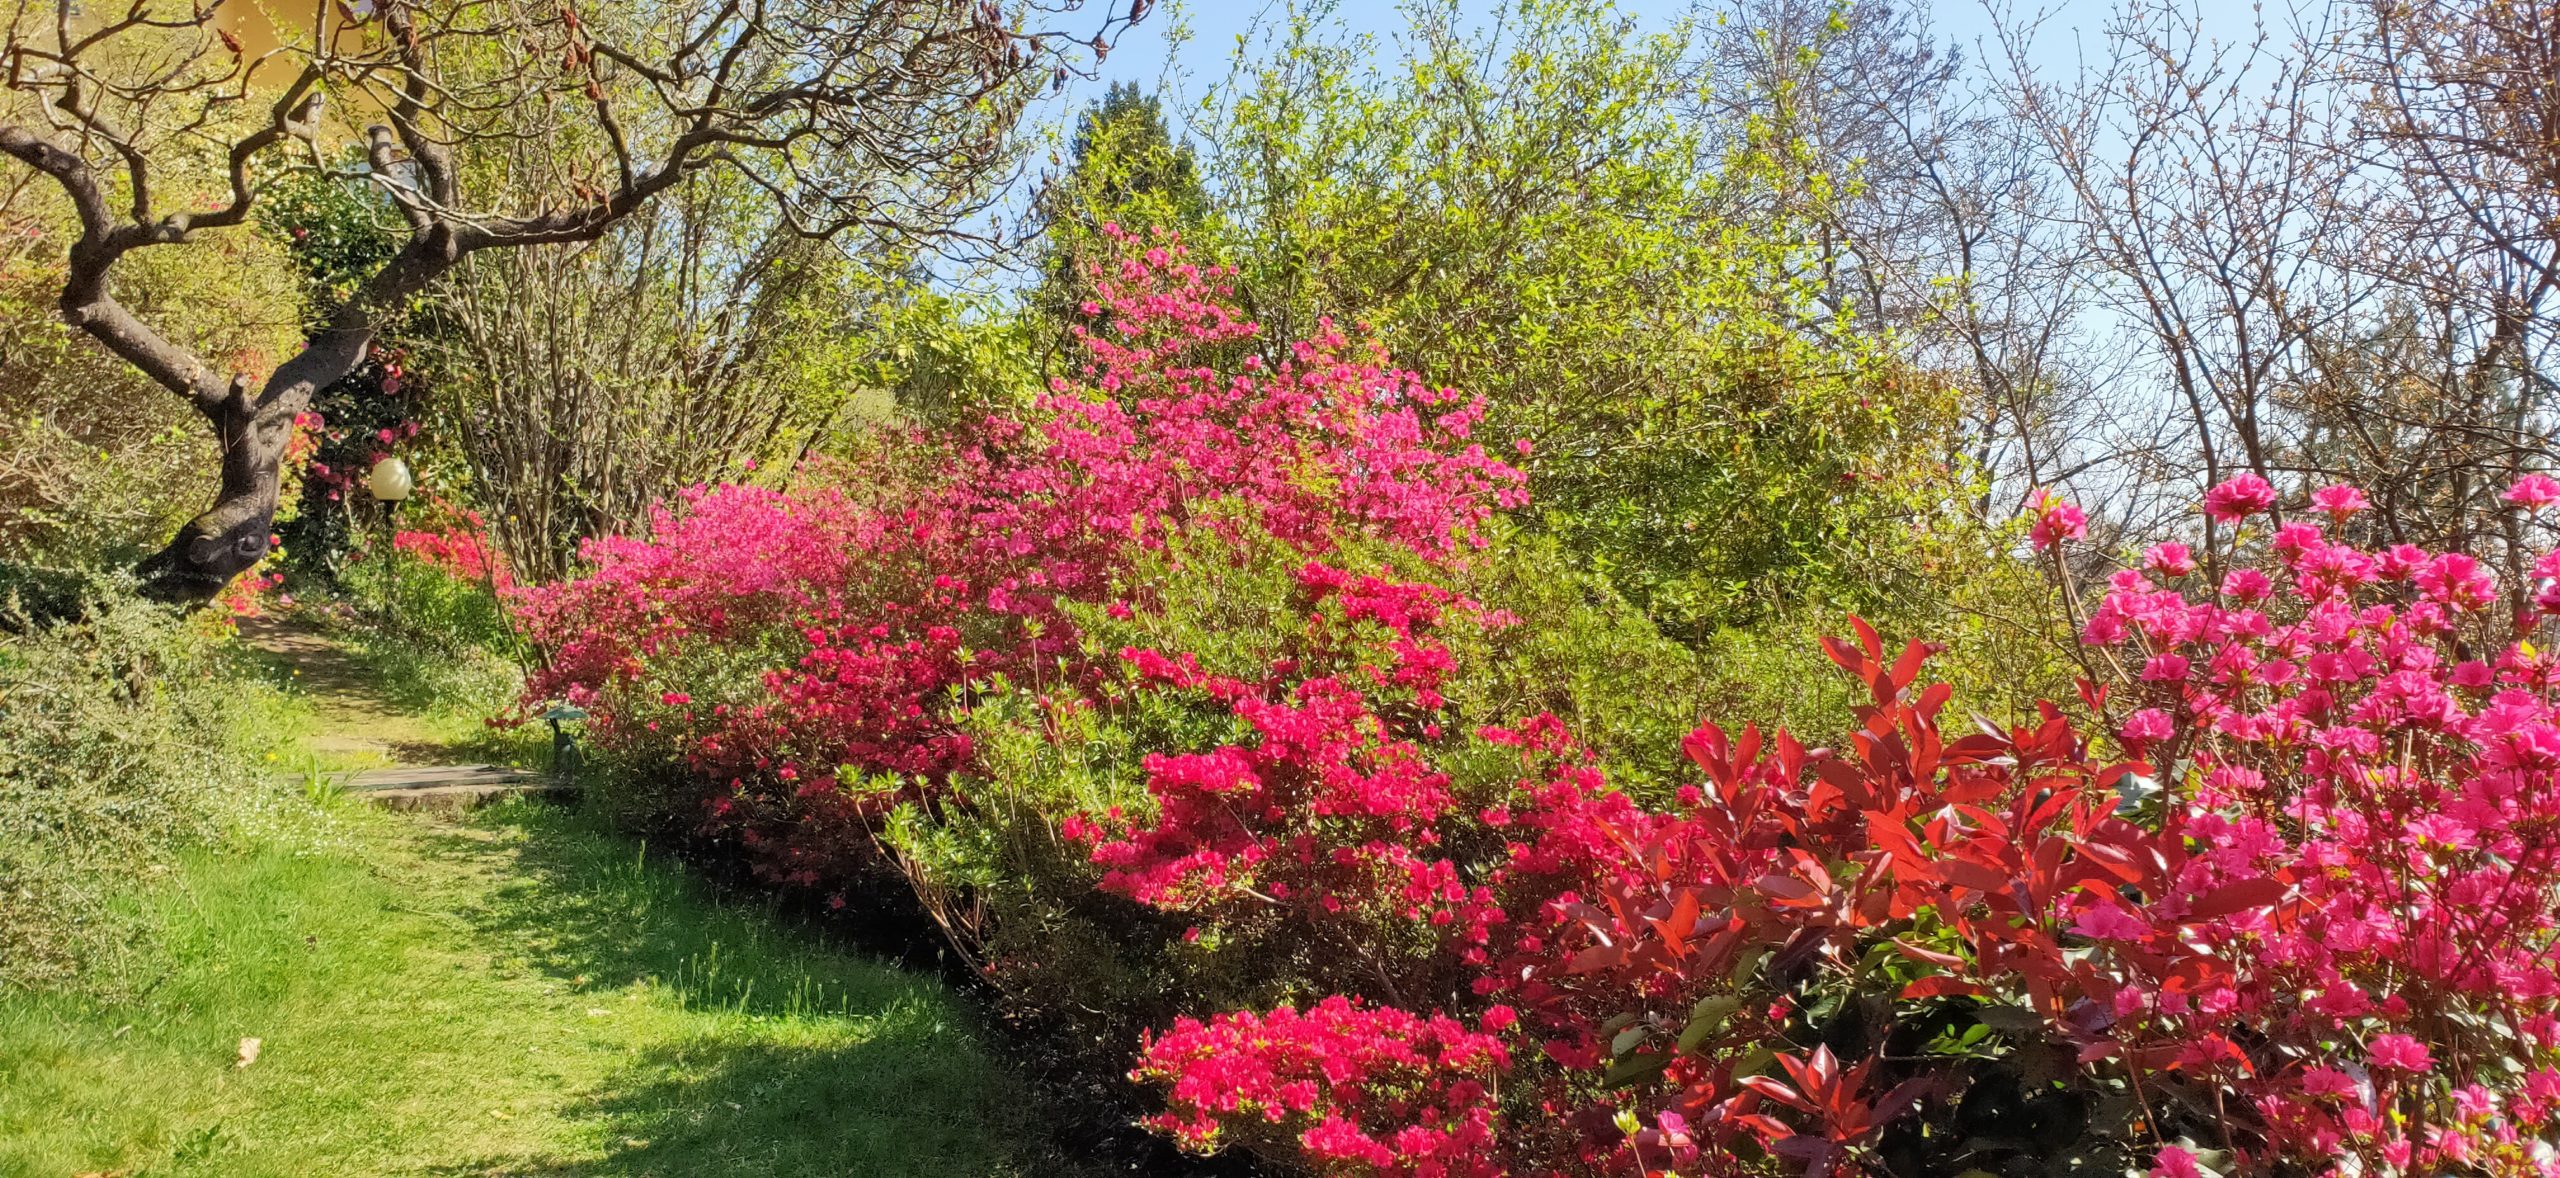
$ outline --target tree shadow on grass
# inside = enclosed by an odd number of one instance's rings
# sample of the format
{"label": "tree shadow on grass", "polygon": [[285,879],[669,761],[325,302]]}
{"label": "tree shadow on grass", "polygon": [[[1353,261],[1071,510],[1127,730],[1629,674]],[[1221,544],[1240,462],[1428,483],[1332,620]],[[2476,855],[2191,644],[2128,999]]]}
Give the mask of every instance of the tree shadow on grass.
{"label": "tree shadow on grass", "polygon": [[453,1174],[539,1174],[601,1178],[648,1175],[874,1175],[931,1178],[1059,1171],[1024,1157],[1020,1143],[1036,1137],[1009,1074],[980,1051],[975,1016],[933,979],[817,945],[763,904],[724,901],[698,880],[572,811],[516,803],[429,835],[424,850],[485,878],[457,904],[457,915],[530,968],[606,1002],[643,987],[660,1006],[672,1001],[686,1015],[667,1040],[644,1045],[599,1088],[566,1111],[600,1131],[606,1156],[563,1166],[500,1160],[451,1168]]}
{"label": "tree shadow on grass", "polygon": [[892,1178],[974,1178],[1057,1173],[1005,1148],[1005,1118],[978,1101],[901,1073],[902,1056],[929,1044],[871,1042],[845,1047],[709,1042],[652,1049],[640,1056],[599,1095],[570,1108],[571,1116],[595,1121],[605,1135],[605,1157],[565,1164],[494,1160],[459,1164],[436,1172],[455,1175],[540,1175],[549,1178],[687,1178],[729,1175]]}
{"label": "tree shadow on grass", "polygon": [[363,643],[304,618],[257,617],[239,620],[243,660],[272,684],[304,701],[319,729],[308,737],[313,752],[341,758],[385,757],[399,764],[428,765],[477,762],[523,765],[545,764],[544,736],[528,729],[503,730],[483,726],[455,732],[429,718],[451,704],[452,682],[432,667],[462,663],[468,659],[385,642]]}
{"label": "tree shadow on grass", "polygon": [[[703,1162],[735,1160],[741,1173],[924,1175],[991,1171],[1010,1159],[991,1131],[1000,1118],[985,1089],[958,1089],[928,1078],[936,1071],[958,1070],[916,1057],[951,1049],[928,1039],[904,1037],[849,1050],[806,1052],[765,1047],[726,1054],[709,1071],[692,1072],[686,1048],[671,1051],[662,1079],[605,1100],[599,1111],[634,1131],[617,1160],[635,1173],[704,1173]],[[734,1094],[706,1107],[686,1105],[687,1091]]]}

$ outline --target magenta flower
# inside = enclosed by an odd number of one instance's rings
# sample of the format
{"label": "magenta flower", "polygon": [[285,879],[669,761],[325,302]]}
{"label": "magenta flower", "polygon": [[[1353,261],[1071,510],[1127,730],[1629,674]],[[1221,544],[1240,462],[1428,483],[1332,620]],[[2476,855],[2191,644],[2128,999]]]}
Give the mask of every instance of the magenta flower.
{"label": "magenta flower", "polygon": [[2177,654],[2163,653],[2152,657],[2143,667],[2139,677],[2146,681],[2178,681],[2187,677],[2191,665],[2190,660]]}
{"label": "magenta flower", "polygon": [[2418,571],[2415,580],[2419,588],[2429,598],[2457,611],[2467,612],[2485,607],[2496,600],[2496,583],[2475,558],[2463,553],[2445,553],[2439,555]]}
{"label": "magenta flower", "polygon": [[2254,602],[2265,598],[2272,588],[2272,582],[2262,571],[2244,568],[2235,570],[2225,577],[2222,590],[2224,596],[2243,603]]}
{"label": "magenta flower", "polygon": [[2527,474],[2519,479],[2502,494],[2504,501],[2536,511],[2555,502],[2560,502],[2560,482],[2542,474]]}
{"label": "magenta flower", "polygon": [[2119,736],[2123,743],[2138,756],[2143,749],[2158,741],[2168,739],[2174,732],[2174,725],[2167,713],[2155,708],[2145,708],[2130,715],[2119,730]]}
{"label": "magenta flower", "polygon": [[2359,1085],[2351,1076],[2342,1070],[2325,1066],[2314,1065],[2305,1069],[2299,1080],[2299,1086],[2303,1094],[2317,1098],[2330,1096],[2351,1097],[2359,1093]]}
{"label": "magenta flower", "polygon": [[2197,564],[2188,545],[2173,542],[2156,545],[2146,551],[2144,557],[2145,567],[2164,577],[2175,578],[2190,575],[2196,570]]}
{"label": "magenta flower", "polygon": [[2086,536],[2086,514],[2078,507],[2062,500],[2051,492],[2039,492],[2031,501],[2038,512],[2038,517],[2031,529],[2031,542],[2036,551],[2044,551],[2065,540],[2077,540]]}
{"label": "magenta flower", "polygon": [[2188,1150],[2174,1146],[2164,1146],[2156,1156],[2154,1165],[2150,1172],[2151,1178],[2202,1178],[2203,1172],[2194,1157]]}
{"label": "magenta flower", "polygon": [[2095,939],[2125,941],[2139,941],[2150,933],[2149,926],[2113,902],[2100,902],[2087,908],[2070,930],[2074,934]]}
{"label": "magenta flower", "polygon": [[2249,515],[2265,512],[2275,505],[2277,498],[2274,488],[2264,479],[2253,473],[2243,473],[2208,490],[2204,500],[2204,510],[2215,520],[2226,523],[2234,522]]}
{"label": "magenta flower", "polygon": [[2407,1034],[2390,1033],[2377,1036],[2368,1046],[2368,1061],[2375,1066],[2415,1073],[2424,1073],[2432,1067],[2433,1061],[2429,1049]]}
{"label": "magenta flower", "polygon": [[2406,580],[2429,561],[2429,555],[2417,546],[2405,543],[2392,546],[2375,555],[2376,574],[2383,580],[2396,582]]}
{"label": "magenta flower", "polygon": [[2339,484],[2321,488],[2312,492],[2311,501],[2313,508],[2329,515],[2333,521],[2343,522],[2347,517],[2370,508],[2370,502],[2360,489],[2350,485]]}

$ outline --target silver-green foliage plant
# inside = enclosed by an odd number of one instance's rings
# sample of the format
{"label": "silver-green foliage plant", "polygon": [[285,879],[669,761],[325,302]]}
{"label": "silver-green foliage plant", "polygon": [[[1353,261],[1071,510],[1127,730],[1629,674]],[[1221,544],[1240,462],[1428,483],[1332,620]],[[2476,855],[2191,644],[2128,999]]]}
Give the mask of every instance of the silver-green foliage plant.
{"label": "silver-green foliage plant", "polygon": [[38,625],[26,617],[24,594],[12,585],[0,601],[0,800],[0,988],[115,985],[137,929],[121,917],[113,896],[156,874],[178,849],[219,837],[256,812],[263,742],[274,738],[278,697],[249,680],[220,628],[117,593],[91,593],[77,620]]}

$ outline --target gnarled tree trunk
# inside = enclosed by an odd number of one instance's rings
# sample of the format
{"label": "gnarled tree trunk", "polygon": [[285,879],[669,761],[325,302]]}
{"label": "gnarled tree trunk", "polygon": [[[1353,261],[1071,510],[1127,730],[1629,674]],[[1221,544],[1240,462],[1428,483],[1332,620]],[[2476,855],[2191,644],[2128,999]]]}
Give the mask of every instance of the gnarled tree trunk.
{"label": "gnarled tree trunk", "polygon": [[220,485],[212,506],[183,525],[164,548],[141,563],[137,570],[145,595],[171,602],[202,603],[214,597],[234,578],[256,565],[270,550],[284,458],[291,443],[295,421],[306,410],[317,390],[351,373],[361,362],[374,334],[365,328],[343,328],[320,332],[253,393],[245,380],[235,380],[219,397],[197,397],[195,407],[212,425],[220,452]]}
{"label": "gnarled tree trunk", "polygon": [[[1064,79],[1087,46],[1098,63],[1112,32],[1137,20],[1145,4],[1107,5],[1097,32],[1068,36],[1033,19],[1070,13],[1090,0],[680,0],[661,14],[587,21],[574,3],[507,7],[458,21],[444,7],[406,3],[316,8],[311,27],[254,56],[215,21],[217,6],[118,5],[75,21],[72,0],[53,0],[0,25],[0,153],[54,180],[77,214],[82,234],[70,250],[60,302],[66,321],[190,404],[212,424],[221,448],[218,498],[140,569],[154,596],[200,603],[266,555],[294,420],[320,388],[355,371],[377,330],[460,258],[477,250],[593,241],[705,167],[733,168],[776,207],[790,232],[815,240],[856,231],[903,243],[962,238],[1014,157],[1010,131],[1042,84]],[[114,300],[107,275],[124,255],[245,227],[280,154],[307,150],[314,168],[386,199],[408,230],[400,252],[328,313],[304,350],[266,378],[221,374]],[[466,192],[458,148],[482,157],[528,141],[487,115],[533,107],[546,124],[576,108],[587,116],[564,151],[478,201]],[[378,112],[363,132],[361,168],[325,164],[342,129],[323,110]],[[167,182],[168,165],[217,163],[226,193]],[[661,45],[666,28],[686,29],[681,45]]]}

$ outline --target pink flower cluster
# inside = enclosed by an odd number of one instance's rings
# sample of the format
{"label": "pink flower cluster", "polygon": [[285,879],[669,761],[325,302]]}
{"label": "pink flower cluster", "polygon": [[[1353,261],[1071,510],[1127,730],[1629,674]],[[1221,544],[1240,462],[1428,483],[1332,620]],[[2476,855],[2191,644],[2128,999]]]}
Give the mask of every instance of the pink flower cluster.
{"label": "pink flower cluster", "polygon": [[[1647,811],[1612,793],[1547,720],[1487,737],[1518,745],[1531,773],[1506,805],[1438,808],[1409,843],[1481,849],[1455,866],[1468,905],[1405,979],[1424,983],[1455,967],[1478,1004],[1502,1003],[1500,1091],[1478,1173],[1758,1173],[1760,1157],[1806,1174],[1954,1171],[1993,1159],[1963,1125],[1969,1094],[2028,1076],[2091,1107],[2130,1100],[2125,1121],[2088,1118],[2077,1131],[2166,1175],[2221,1174],[2560,1175],[2560,674],[2549,645],[2560,556],[2510,591],[2468,554],[2361,548],[2295,521],[2216,555],[2228,574],[2204,584],[2194,550],[2165,543],[2119,574],[2085,628],[2116,681],[2083,689],[2134,761],[2106,762],[2061,710],[1959,736],[1938,726],[1951,692],[1919,682],[1927,646],[1891,655],[1869,630],[1827,649],[1874,697],[1841,749],[1702,726],[1688,745],[1705,778],[1674,812]],[[1175,1052],[1156,1039],[1139,1074],[1174,1097],[1162,1127],[1199,1146],[1260,1132],[1266,1105],[1216,1099],[1230,1075],[1190,1038]],[[1289,853],[1320,863],[1369,851],[1309,811],[1233,828],[1263,874]],[[1446,1112],[1392,1120],[1393,1093],[1461,1079],[1455,1071],[1329,1086],[1325,1100],[1366,1109],[1365,1140],[1437,1128]],[[1299,1151],[1334,1174],[1445,1173],[1427,1152],[1326,1152],[1298,1118]],[[1264,796],[1256,746],[1222,750],[1169,790],[1217,780],[1222,801]],[[1235,1068],[1300,1057],[1290,1035],[1251,1034],[1255,1016],[1225,1016]],[[1206,893],[1262,883],[1233,873],[1189,891],[1116,884],[1138,899],[1199,914]],[[2274,509],[2273,489],[2244,478],[2210,498],[2224,524]],[[2353,488],[2321,488],[2310,502],[2335,525],[2370,508]],[[1415,732],[1372,713],[1346,713],[1335,732]],[[1118,847],[1206,819],[1171,803],[1156,826]],[[1366,925],[1373,954],[1411,935]],[[1932,1037],[1995,1047],[1933,1055]],[[2073,516],[2039,503],[2060,544]]]}
{"label": "pink flower cluster", "polygon": [[[958,442],[916,435],[833,485],[785,493],[749,487],[698,488],[655,512],[646,538],[614,537],[588,545],[589,576],[515,594],[517,614],[546,658],[525,699],[573,698],[591,708],[599,742],[661,745],[698,785],[705,823],[752,846],[770,876],[808,885],[855,867],[869,855],[868,815],[881,799],[939,789],[972,752],[952,722],[953,707],[996,677],[1074,692],[1090,676],[1062,603],[1095,600],[1125,561],[1185,528],[1251,525],[1317,557],[1354,535],[1443,559],[1479,541],[1492,512],[1523,500],[1522,475],[1469,440],[1484,406],[1389,366],[1384,353],[1327,329],[1276,368],[1248,359],[1234,372],[1214,364],[1260,330],[1234,313],[1224,272],[1194,265],[1178,240],[1117,234],[1129,256],[1101,278],[1080,379],[1057,381],[1022,418],[990,418]],[[1431,653],[1417,645],[1391,674],[1428,691]],[[888,792],[843,789],[846,774],[900,783]],[[672,689],[694,701],[678,708],[661,702]]]}
{"label": "pink flower cluster", "polygon": [[2086,515],[2080,508],[2063,500],[2050,491],[2039,491],[2030,498],[2030,509],[2035,516],[2030,535],[2032,546],[2039,551],[2050,549],[2064,541],[2082,539],[2086,534]]}
{"label": "pink flower cluster", "polygon": [[1254,740],[1198,753],[1147,753],[1143,763],[1156,811],[1143,823],[1114,816],[1070,816],[1065,831],[1090,845],[1103,888],[1154,907],[1212,918],[1267,920],[1280,911],[1311,922],[1370,919],[1463,928],[1480,941],[1485,921],[1500,919],[1486,890],[1461,886],[1461,870],[1442,846],[1442,830],[1462,809],[1446,775],[1434,768],[1420,742],[1439,733],[1428,717],[1443,705],[1437,689],[1450,666],[1449,650],[1431,632],[1453,613],[1475,621],[1476,606],[1437,586],[1351,573],[1311,560],[1298,573],[1307,616],[1307,642],[1258,683],[1196,674],[1191,658],[1131,648],[1122,655],[1138,672],[1138,690],[1199,692],[1243,722]]}
{"label": "pink flower cluster", "polygon": [[[2502,589],[2474,557],[2398,546],[2367,551],[2295,522],[2268,537],[2269,569],[2235,569],[2220,586],[2186,586],[2159,561],[2120,574],[2086,626],[2088,640],[2128,671],[2123,740],[2169,769],[2158,844],[2168,874],[2132,912],[2085,910],[2120,955],[2109,1000],[2116,1039],[2217,1082],[2239,1109],[2231,1143],[2261,1168],[2355,1157],[2368,1173],[2549,1173],[2560,1167],[2537,1140],[2552,1128],[2560,1015],[2560,666],[2533,641],[2560,606],[2551,589],[2560,558],[2541,561],[2523,614],[2501,610]],[[2312,504],[2340,522],[2366,504],[2351,487],[2315,491]],[[2533,509],[2551,480],[2529,475],[2505,498]],[[2209,954],[2191,951],[2195,914],[2210,911]],[[2259,495],[2222,495],[2223,502],[2264,511]]]}
{"label": "pink flower cluster", "polygon": [[1169,1032],[1149,1038],[1133,1078],[1167,1085],[1172,1109],[1147,1121],[1187,1146],[1206,1151],[1240,1140],[1283,1141],[1326,1170],[1409,1173],[1437,1178],[1494,1178],[1506,1172],[1497,1161],[1495,1078],[1509,1063],[1508,1049],[1500,1036],[1514,1017],[1506,1007],[1488,1009],[1475,1031],[1455,1019],[1365,1005],[1338,995],[1325,998],[1302,1013],[1285,1005],[1265,1014],[1231,1012],[1204,1022],[1182,1018]]}

